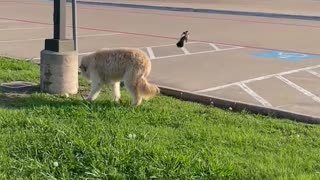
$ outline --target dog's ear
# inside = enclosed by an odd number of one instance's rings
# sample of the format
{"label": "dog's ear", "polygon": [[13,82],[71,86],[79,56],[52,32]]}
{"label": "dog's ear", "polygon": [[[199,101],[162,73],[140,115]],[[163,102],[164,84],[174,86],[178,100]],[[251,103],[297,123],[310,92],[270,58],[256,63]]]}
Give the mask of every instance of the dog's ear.
{"label": "dog's ear", "polygon": [[85,72],[86,72],[87,69],[82,63],[79,68]]}

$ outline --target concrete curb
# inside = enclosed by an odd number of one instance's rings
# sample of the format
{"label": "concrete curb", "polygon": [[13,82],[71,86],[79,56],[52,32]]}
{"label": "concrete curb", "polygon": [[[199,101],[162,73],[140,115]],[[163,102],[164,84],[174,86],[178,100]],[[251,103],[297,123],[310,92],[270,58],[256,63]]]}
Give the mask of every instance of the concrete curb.
{"label": "concrete curb", "polygon": [[81,1],[76,1],[80,4],[96,5],[109,6],[120,7],[144,9],[162,10],[171,11],[191,12],[206,13],[219,14],[232,15],[253,16],[263,17],[276,18],[294,19],[305,20],[320,21],[320,16],[295,15],[291,14],[270,13],[258,12],[235,11],[231,10],[224,10],[208,9],[192,8],[174,7],[166,6],[146,5],[131,4],[125,3],[117,3],[101,2],[83,1],[79,0]]}
{"label": "concrete curb", "polygon": [[314,117],[302,114],[294,113],[289,111],[285,111],[277,109],[259,106],[257,105],[248,104],[220,98],[206,96],[180,90],[166,87],[159,86],[161,93],[161,94],[174,97],[175,98],[182,100],[190,101],[200,103],[205,105],[209,105],[223,109],[228,109],[231,107],[233,112],[234,111],[241,111],[245,110],[252,113],[257,114],[265,115],[277,118],[282,118],[291,120],[296,122],[300,122],[310,124],[320,124],[320,118],[318,117]]}

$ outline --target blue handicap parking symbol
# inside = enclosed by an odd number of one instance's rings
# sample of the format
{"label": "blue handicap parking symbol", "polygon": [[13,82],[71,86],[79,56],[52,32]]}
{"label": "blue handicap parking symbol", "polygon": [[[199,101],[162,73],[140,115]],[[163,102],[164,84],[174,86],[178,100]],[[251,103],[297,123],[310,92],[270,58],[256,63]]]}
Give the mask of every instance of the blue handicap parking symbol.
{"label": "blue handicap parking symbol", "polygon": [[254,56],[262,58],[266,58],[280,60],[284,60],[294,62],[313,59],[319,59],[320,61],[320,56],[306,54],[294,53],[289,52],[271,51],[266,51],[264,52],[259,52],[254,54]]}

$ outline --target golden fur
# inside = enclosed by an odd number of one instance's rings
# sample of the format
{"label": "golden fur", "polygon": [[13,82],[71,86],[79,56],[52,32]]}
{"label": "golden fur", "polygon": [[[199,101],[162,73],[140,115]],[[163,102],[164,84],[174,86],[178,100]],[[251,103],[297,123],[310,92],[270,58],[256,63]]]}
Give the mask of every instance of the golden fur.
{"label": "golden fur", "polygon": [[120,98],[120,81],[123,81],[126,88],[130,94],[133,99],[132,104],[137,106],[141,104],[142,99],[147,100],[157,95],[160,91],[158,87],[154,85],[148,83],[148,77],[150,73],[151,69],[151,63],[149,58],[143,51],[136,49],[102,49],[90,54],[83,57],[80,64],[80,68],[82,76],[83,76],[91,81],[91,90],[87,98],[88,101],[92,101],[97,98],[100,92],[102,85],[107,84],[111,84],[112,86],[113,100],[118,102]]}

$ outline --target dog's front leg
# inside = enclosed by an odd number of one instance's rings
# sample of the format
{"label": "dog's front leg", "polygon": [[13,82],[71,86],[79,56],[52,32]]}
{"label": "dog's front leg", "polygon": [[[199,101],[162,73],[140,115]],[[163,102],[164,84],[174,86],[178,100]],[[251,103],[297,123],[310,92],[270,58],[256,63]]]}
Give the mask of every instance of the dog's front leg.
{"label": "dog's front leg", "polygon": [[101,82],[96,80],[97,81],[92,81],[91,88],[90,92],[87,98],[86,99],[87,101],[91,101],[95,100],[98,96],[100,92],[101,88]]}
{"label": "dog's front leg", "polygon": [[112,91],[113,99],[115,102],[119,102],[121,96],[120,91],[120,82],[116,82],[112,84]]}

